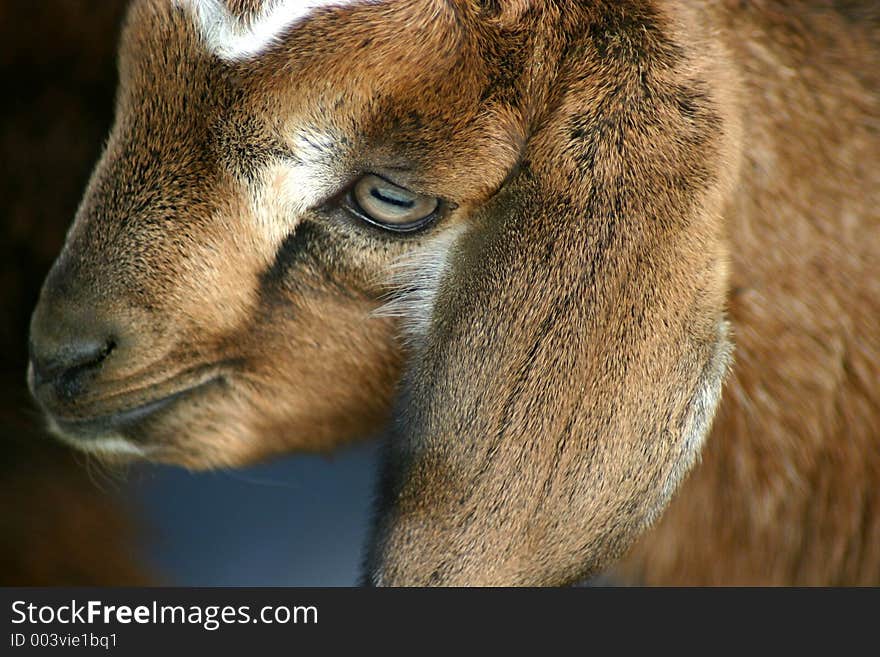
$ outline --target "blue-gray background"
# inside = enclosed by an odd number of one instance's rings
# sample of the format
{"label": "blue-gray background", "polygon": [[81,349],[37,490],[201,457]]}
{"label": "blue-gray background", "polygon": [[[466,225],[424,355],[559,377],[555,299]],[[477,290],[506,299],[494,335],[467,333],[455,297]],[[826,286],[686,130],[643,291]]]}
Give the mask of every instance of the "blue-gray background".
{"label": "blue-gray background", "polygon": [[374,479],[378,469],[379,445],[373,441],[329,456],[294,456],[251,468],[194,474],[178,468],[148,466],[132,470],[124,487],[140,510],[141,533],[146,539],[140,548],[144,560],[155,575],[171,584],[198,586],[345,586],[356,585],[360,574],[361,558],[371,516]]}

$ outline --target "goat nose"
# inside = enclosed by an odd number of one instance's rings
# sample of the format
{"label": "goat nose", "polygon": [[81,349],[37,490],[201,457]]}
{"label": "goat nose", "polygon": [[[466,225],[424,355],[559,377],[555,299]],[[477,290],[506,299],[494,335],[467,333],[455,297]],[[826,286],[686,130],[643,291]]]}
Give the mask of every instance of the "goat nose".
{"label": "goat nose", "polygon": [[39,305],[31,322],[31,337],[29,345],[31,370],[31,390],[41,400],[52,397],[71,402],[85,391],[89,375],[100,369],[116,347],[115,333],[90,310],[60,305],[44,311]]}
{"label": "goat nose", "polygon": [[83,374],[100,367],[113,350],[115,346],[113,339],[109,337],[98,340],[87,337],[72,340],[59,351],[52,353],[43,352],[33,341],[30,346],[34,388],[52,382],[68,390],[61,390],[64,396],[71,397],[78,393],[72,389]]}

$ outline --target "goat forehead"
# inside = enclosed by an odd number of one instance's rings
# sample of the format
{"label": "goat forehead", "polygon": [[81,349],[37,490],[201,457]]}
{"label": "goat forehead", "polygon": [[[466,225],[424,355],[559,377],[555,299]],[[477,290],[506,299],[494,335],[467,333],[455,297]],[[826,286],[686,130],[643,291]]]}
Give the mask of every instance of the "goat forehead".
{"label": "goat forehead", "polygon": [[379,4],[385,0],[172,0],[178,5],[190,11],[198,26],[208,50],[223,59],[231,61],[246,59],[260,54],[283,38],[290,31],[320,10],[338,8],[354,5]]}

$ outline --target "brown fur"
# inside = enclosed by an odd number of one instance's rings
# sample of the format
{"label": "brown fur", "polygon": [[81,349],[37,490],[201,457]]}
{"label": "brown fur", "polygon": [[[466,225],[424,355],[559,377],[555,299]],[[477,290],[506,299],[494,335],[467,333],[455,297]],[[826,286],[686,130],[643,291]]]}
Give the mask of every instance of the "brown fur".
{"label": "brown fur", "polygon": [[[871,12],[825,3],[693,5],[670,2],[393,2],[321,11],[256,60],[222,64],[205,51],[191,14],[165,0],[142,0],[133,6],[123,41],[117,123],[33,321],[38,351],[64,344],[83,305],[122,337],[114,353],[71,394],[34,383],[35,393],[55,420],[107,415],[208,380],[169,408],[113,432],[142,447],[151,458],[201,466],[240,462],[282,450],[325,448],[384,423],[397,385],[382,504],[367,568],[377,584],[563,584],[607,569],[655,522],[700,454],[704,457],[664,516],[621,564],[618,574],[647,582],[878,582],[878,331],[878,162],[877,33]],[[421,234],[403,238],[360,224],[338,202],[345,188],[365,172],[380,173],[417,192],[447,200],[442,218]],[[375,317],[389,286],[410,333],[404,348],[392,319]],[[731,335],[737,357],[712,436],[701,449],[729,361]],[[321,202],[285,203],[291,185],[323,184]],[[331,155],[305,182],[294,176],[304,153]],[[87,449],[97,436],[61,431]]]}
{"label": "brown fur", "polygon": [[800,10],[795,4],[767,2],[748,12],[735,10],[725,14],[723,24],[743,81],[739,104],[745,117],[745,154],[739,190],[726,213],[732,260],[729,312],[734,329],[736,363],[700,465],[680,491],[657,527],[643,539],[620,571],[634,580],[652,584],[880,584],[880,204],[880,139],[878,15],[840,14],[828,2]]}

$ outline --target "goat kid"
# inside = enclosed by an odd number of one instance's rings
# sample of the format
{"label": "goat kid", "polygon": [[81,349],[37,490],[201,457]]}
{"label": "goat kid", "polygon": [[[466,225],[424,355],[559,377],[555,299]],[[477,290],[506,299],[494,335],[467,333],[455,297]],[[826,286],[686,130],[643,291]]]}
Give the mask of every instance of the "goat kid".
{"label": "goat kid", "polygon": [[567,584],[618,564],[617,575],[647,583],[880,583],[880,193],[879,14],[870,2],[774,2],[371,0],[136,0],[124,28],[115,126],[33,317],[29,383],[59,438],[108,458],[140,457],[194,467],[228,466],[291,450],[326,450],[387,425],[391,434],[367,576],[373,584]]}

